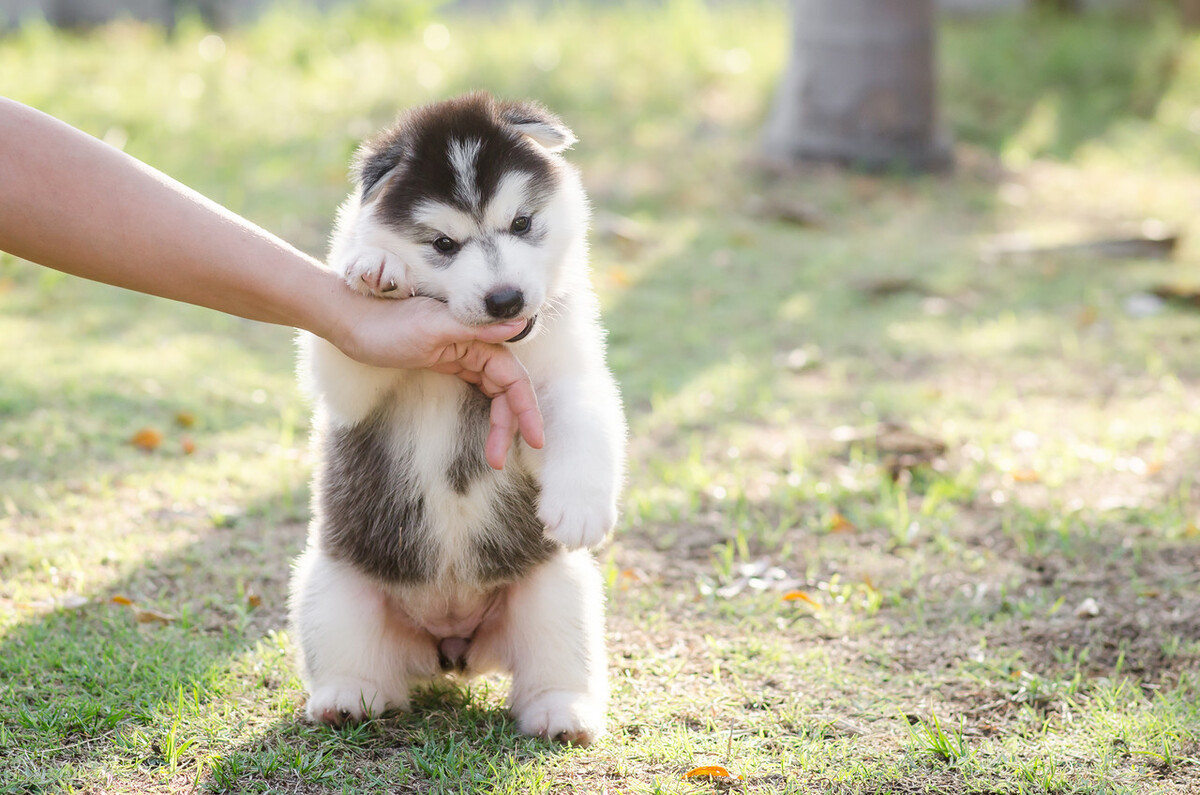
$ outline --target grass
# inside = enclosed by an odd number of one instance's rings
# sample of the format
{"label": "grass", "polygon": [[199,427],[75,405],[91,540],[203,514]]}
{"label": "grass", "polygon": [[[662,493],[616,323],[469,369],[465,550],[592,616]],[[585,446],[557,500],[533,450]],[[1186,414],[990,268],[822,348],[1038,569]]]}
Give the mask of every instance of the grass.
{"label": "grass", "polygon": [[[313,252],[320,253],[356,142],[404,106],[476,87],[545,100],[580,134],[575,153],[597,210],[593,263],[631,423],[631,469],[620,530],[601,555],[609,584],[613,732],[594,749],[562,749],[518,735],[502,707],[505,682],[493,679],[422,695],[412,712],[337,731],[305,725],[284,608],[289,561],[301,548],[307,512],[308,410],[293,384],[291,333],[52,274],[8,257],[0,267],[0,792],[483,792],[1188,793],[1200,790],[1200,522],[1197,312],[1179,303],[1144,316],[1127,311],[1130,295],[1196,286],[1200,45],[1164,16],[948,20],[940,30],[944,114],[958,140],[959,170],[945,177],[865,176],[818,169],[770,179],[753,168],[758,132],[786,54],[785,13],[773,4],[707,6],[678,0],[646,7],[569,6],[478,15],[378,2],[321,15],[295,7],[219,35],[188,19],[171,34],[127,22],[77,34],[31,25],[0,38],[0,92],[42,108],[114,143]],[[1105,235],[1149,218],[1183,232],[1173,261],[1109,260],[1062,254],[996,258],[987,252],[1003,234],[1046,243]],[[756,210],[789,202],[815,206],[821,224],[800,227]],[[682,780],[684,772],[720,763],[745,781]],[[128,444],[143,427],[164,434],[153,453]],[[925,439],[905,453],[881,424]]]}

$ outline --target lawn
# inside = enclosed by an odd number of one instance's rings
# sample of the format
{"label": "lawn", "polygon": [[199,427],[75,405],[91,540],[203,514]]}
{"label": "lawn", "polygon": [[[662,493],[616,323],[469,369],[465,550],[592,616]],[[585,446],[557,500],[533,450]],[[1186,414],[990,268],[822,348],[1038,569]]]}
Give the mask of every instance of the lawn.
{"label": "lawn", "polygon": [[[768,176],[755,163],[758,134],[788,46],[783,4],[564,5],[483,15],[375,0],[324,15],[292,7],[219,35],[186,18],[172,34],[128,22],[70,34],[34,24],[0,37],[0,93],[39,107],[117,145],[310,251],[321,254],[355,144],[405,106],[475,88],[544,100],[580,135],[573,154],[595,203],[594,269],[631,425],[630,474],[616,538],[600,552],[609,587],[611,734],[591,749],[565,748],[519,736],[503,708],[504,681],[487,679],[423,694],[413,710],[342,730],[308,726],[284,613],[289,563],[303,543],[308,507],[308,407],[294,384],[291,332],[78,280],[0,257],[0,792],[795,793],[1200,793],[1200,390],[1200,310],[1200,43],[1163,16],[1007,17],[942,23],[940,56],[944,115],[957,140],[958,170],[939,176],[849,174],[819,167]],[[1168,260],[1058,245],[1165,229],[1180,236]],[[684,779],[700,765],[723,765],[741,780]]]}

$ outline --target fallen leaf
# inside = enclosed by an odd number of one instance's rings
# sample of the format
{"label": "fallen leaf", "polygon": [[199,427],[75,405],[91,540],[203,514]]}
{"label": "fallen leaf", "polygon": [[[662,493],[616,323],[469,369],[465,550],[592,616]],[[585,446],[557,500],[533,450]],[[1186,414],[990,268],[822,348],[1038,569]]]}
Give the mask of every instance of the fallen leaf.
{"label": "fallen leaf", "polygon": [[635,257],[641,249],[653,240],[653,230],[644,224],[631,218],[611,213],[598,213],[594,218],[593,227],[597,236],[610,242],[626,257]]}
{"label": "fallen leaf", "polygon": [[174,616],[155,610],[147,608],[134,608],[134,612],[137,622],[142,624],[153,623],[168,624],[176,620]]}
{"label": "fallen leaf", "polygon": [[1090,258],[1121,259],[1170,259],[1179,243],[1181,235],[1160,222],[1146,220],[1139,229],[1131,230],[1128,234],[1059,244],[1037,245],[1026,235],[1018,233],[998,237],[985,247],[984,255],[990,258],[1003,257],[1027,257],[1051,255],[1063,255]]}
{"label": "fallen leaf", "polygon": [[710,766],[703,766],[694,768],[683,775],[683,779],[700,778],[708,778],[716,780],[726,779],[735,780],[744,780],[744,776],[740,775],[734,776],[729,770],[722,766],[718,765],[712,765]]}
{"label": "fallen leaf", "polygon": [[147,427],[139,430],[131,437],[130,443],[136,447],[145,451],[149,452],[153,451],[159,447],[163,440],[163,435],[160,431]]}
{"label": "fallen leaf", "polygon": [[175,421],[180,427],[187,428],[192,428],[195,424],[195,417],[193,413],[186,411],[180,411],[175,416]]}
{"label": "fallen leaf", "polygon": [[818,207],[799,198],[780,196],[768,196],[764,197],[753,197],[746,205],[750,214],[769,220],[776,220],[807,227],[824,227],[828,221],[826,214]]}
{"label": "fallen leaf", "polygon": [[181,442],[181,446],[182,450],[185,455],[190,455],[194,453],[196,448],[194,440],[189,436],[184,436]]}
{"label": "fallen leaf", "polygon": [[608,273],[609,280],[615,285],[622,288],[628,287],[634,282],[626,269],[621,267],[614,267]]}
{"label": "fallen leaf", "polygon": [[1083,618],[1093,618],[1099,616],[1101,610],[1097,601],[1093,597],[1088,597],[1081,602],[1075,610],[1076,617]]}
{"label": "fallen leaf", "polygon": [[944,453],[947,449],[947,445],[944,441],[919,434],[901,425],[890,423],[882,423],[878,428],[875,439],[876,449],[882,454],[913,457],[926,460],[930,460]]}
{"label": "fallen leaf", "polygon": [[830,530],[833,532],[852,532],[857,530],[857,527],[841,513],[835,512],[831,518],[830,523]]}
{"label": "fallen leaf", "polygon": [[853,286],[856,290],[870,299],[877,300],[903,294],[929,295],[931,291],[916,278],[903,276],[884,276],[858,280]]}
{"label": "fallen leaf", "polygon": [[[893,481],[897,480],[903,475],[921,466],[939,466],[941,457],[949,447],[944,441],[917,433],[897,423],[883,422],[874,428],[874,440],[876,449],[882,458],[882,462]],[[868,440],[871,436],[870,432],[863,432],[860,438]]]}
{"label": "fallen leaf", "polygon": [[111,597],[111,602],[117,604],[128,606],[132,606],[133,602],[128,597],[118,594]]}
{"label": "fallen leaf", "polygon": [[782,600],[790,602],[793,601],[801,601],[806,603],[815,608],[820,609],[821,605],[810,597],[806,592],[798,590],[794,590],[788,592],[783,595]]}
{"label": "fallen leaf", "polygon": [[620,571],[619,575],[626,588],[630,584],[642,583],[648,580],[647,572],[634,568],[628,568]]}
{"label": "fallen leaf", "polygon": [[78,594],[68,593],[61,598],[58,602],[59,606],[65,609],[72,610],[79,609],[88,603],[88,599]]}

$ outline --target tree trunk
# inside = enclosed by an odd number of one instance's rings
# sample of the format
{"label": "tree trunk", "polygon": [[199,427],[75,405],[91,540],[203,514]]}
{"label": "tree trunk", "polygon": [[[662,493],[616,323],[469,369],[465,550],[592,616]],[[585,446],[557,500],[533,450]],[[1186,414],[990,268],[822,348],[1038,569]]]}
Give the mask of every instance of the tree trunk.
{"label": "tree trunk", "polygon": [[873,169],[901,168],[924,170],[947,168],[952,162],[950,142],[939,128],[935,81],[934,0],[793,0],[793,51],[765,130],[764,149],[768,160],[790,162],[801,160],[833,161]]}
{"label": "tree trunk", "polygon": [[68,28],[83,28],[105,23],[122,17],[157,22],[169,28],[174,25],[174,2],[170,0],[54,0],[47,4],[47,19],[58,26]]}
{"label": "tree trunk", "polygon": [[1181,20],[1184,26],[1190,29],[1200,28],[1200,0],[1180,0],[1180,10]]}
{"label": "tree trunk", "polygon": [[1034,5],[1059,13],[1078,13],[1081,9],[1081,5],[1080,0],[1035,0]]}

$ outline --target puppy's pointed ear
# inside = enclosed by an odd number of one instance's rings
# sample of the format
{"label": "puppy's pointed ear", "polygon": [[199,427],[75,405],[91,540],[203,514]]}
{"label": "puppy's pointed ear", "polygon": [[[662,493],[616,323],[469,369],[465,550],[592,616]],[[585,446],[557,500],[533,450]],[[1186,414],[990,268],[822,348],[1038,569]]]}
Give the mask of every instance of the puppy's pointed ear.
{"label": "puppy's pointed ear", "polygon": [[359,185],[360,202],[365,204],[374,198],[391,177],[400,167],[404,158],[405,148],[401,137],[386,136],[363,143],[356,152],[352,167],[352,174]]}
{"label": "puppy's pointed ear", "polygon": [[571,146],[577,139],[573,132],[556,116],[538,103],[527,102],[502,103],[500,110],[501,118],[519,132],[527,136],[551,153],[561,152]]}

